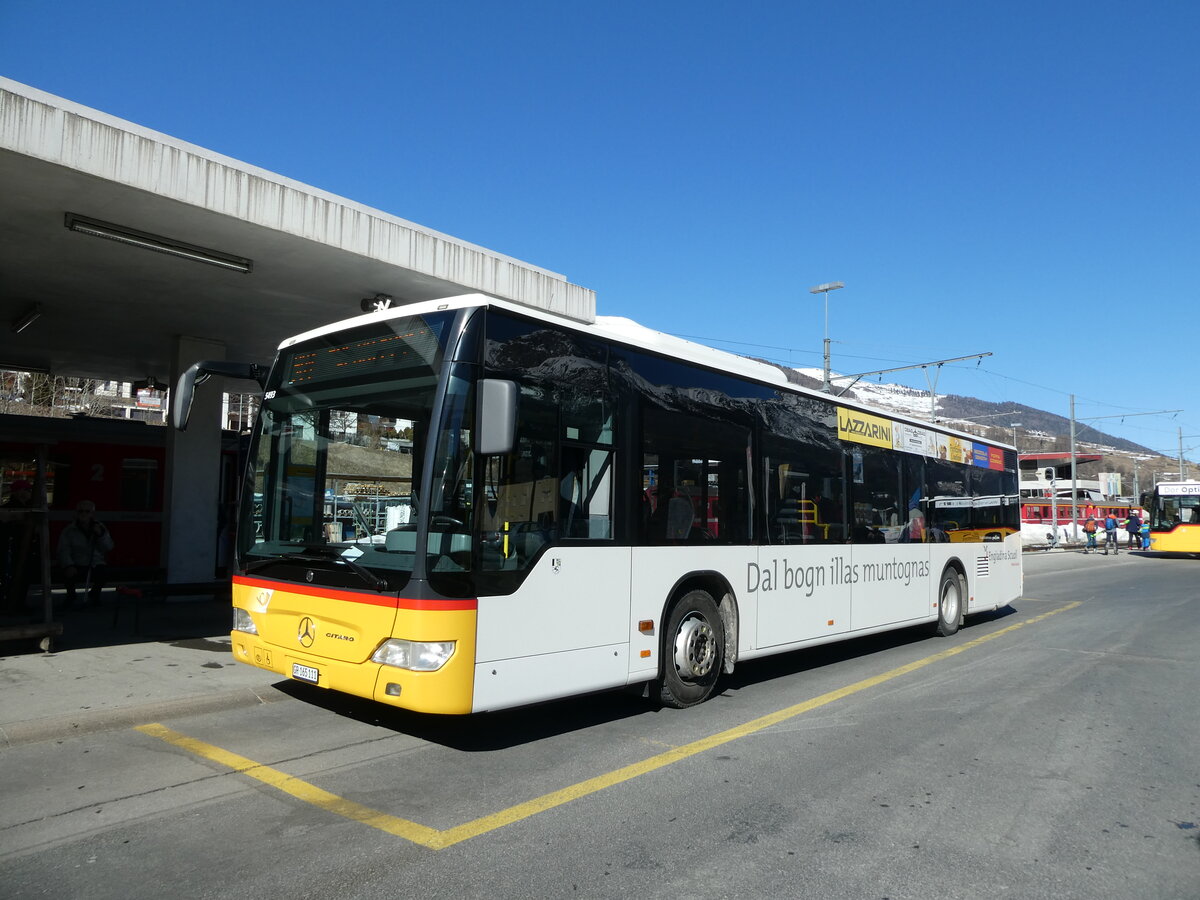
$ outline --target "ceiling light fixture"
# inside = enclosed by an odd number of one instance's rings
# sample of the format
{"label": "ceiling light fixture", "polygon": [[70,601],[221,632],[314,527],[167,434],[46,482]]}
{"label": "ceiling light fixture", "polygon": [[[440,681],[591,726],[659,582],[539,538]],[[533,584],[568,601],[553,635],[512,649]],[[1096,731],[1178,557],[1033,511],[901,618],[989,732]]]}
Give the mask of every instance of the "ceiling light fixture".
{"label": "ceiling light fixture", "polygon": [[51,369],[47,366],[40,366],[23,363],[18,363],[7,361],[0,361],[0,371],[33,374],[38,374],[47,375],[51,374]]}
{"label": "ceiling light fixture", "polygon": [[38,319],[41,315],[41,303],[34,303],[25,310],[25,312],[11,322],[11,330],[15,333],[21,333]]}
{"label": "ceiling light fixture", "polygon": [[252,260],[219,251],[201,247],[172,239],[139,231],[123,226],[91,219],[72,213],[66,213],[65,225],[69,230],[134,246],[144,249],[244,273],[250,273],[253,265]]}

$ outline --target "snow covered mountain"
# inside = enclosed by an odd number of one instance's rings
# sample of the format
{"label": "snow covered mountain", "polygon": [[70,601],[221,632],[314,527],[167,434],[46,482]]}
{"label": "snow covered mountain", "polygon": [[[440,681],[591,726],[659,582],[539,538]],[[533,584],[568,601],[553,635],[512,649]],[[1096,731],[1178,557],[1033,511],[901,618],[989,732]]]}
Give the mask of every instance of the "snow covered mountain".
{"label": "snow covered mountain", "polygon": [[[1013,423],[1019,423],[1017,442],[1023,452],[1049,451],[1067,448],[1065,441],[1070,432],[1070,422],[1067,417],[1014,402],[992,402],[959,395],[938,393],[936,397],[936,419],[953,427],[975,432],[991,439],[1012,443],[1014,436]],[[864,379],[854,385],[844,394],[867,406],[928,421],[931,416],[929,391],[897,384]],[[1077,444],[1086,444],[1096,449],[1150,454],[1154,452],[1131,441],[1101,432],[1093,428],[1077,426]],[[781,366],[791,380],[811,388],[820,389],[824,371],[818,368],[787,369]],[[835,380],[834,393],[841,389]]]}

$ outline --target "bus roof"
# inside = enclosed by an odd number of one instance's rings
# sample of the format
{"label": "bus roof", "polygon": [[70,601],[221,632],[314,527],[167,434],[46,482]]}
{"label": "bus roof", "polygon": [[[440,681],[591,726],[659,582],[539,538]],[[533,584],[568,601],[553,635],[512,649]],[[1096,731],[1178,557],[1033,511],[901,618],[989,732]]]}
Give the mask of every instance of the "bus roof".
{"label": "bus roof", "polygon": [[823,399],[920,428],[931,429],[998,447],[1015,450],[1010,444],[982,439],[978,436],[940,424],[927,422],[889,409],[867,406],[858,401],[829,395],[790,382],[782,370],[772,365],[654,330],[625,317],[600,316],[591,324],[479,293],[473,293],[401,305],[335,322],[284,340],[279,346],[280,351],[304,341],[374,322],[444,311],[486,306],[505,310],[524,317],[546,321],[567,329],[599,337],[770,385],[783,386],[795,392]]}

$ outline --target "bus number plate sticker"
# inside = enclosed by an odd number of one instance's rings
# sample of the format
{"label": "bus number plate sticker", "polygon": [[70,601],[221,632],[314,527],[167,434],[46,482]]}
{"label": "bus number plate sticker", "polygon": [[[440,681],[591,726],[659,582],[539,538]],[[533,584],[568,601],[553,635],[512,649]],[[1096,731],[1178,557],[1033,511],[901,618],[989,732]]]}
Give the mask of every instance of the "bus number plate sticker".
{"label": "bus number plate sticker", "polygon": [[304,665],[297,663],[293,663],[292,668],[292,676],[294,679],[314,684],[318,684],[319,680],[319,671],[317,668]]}

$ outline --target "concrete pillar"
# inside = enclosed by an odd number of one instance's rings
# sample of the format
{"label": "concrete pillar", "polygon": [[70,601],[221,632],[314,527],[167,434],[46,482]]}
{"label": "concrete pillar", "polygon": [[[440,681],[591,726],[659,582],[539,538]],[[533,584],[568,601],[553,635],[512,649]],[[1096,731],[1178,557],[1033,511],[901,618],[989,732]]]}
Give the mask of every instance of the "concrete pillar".
{"label": "concrete pillar", "polygon": [[[224,379],[214,378],[197,388],[187,431],[181,433],[168,425],[163,541],[168,584],[211,582],[215,580],[220,467],[222,394]],[[203,339],[179,336],[173,349],[170,386],[173,390],[180,374],[198,360],[225,360],[225,347],[223,343]]]}

